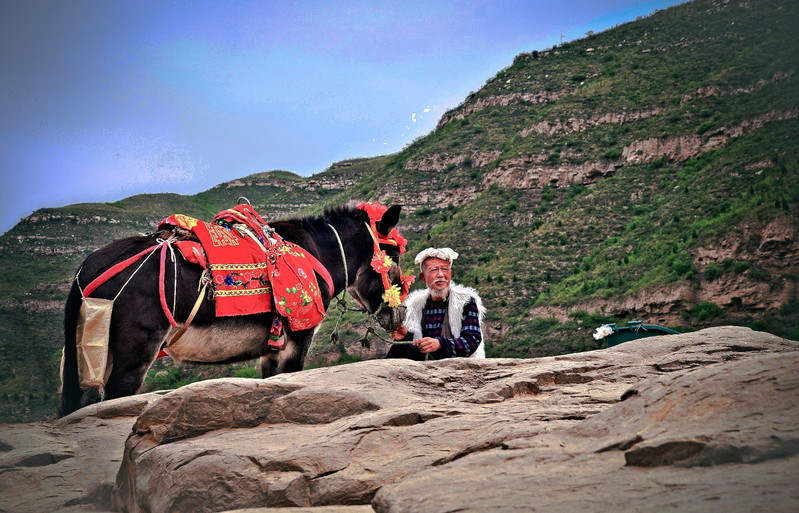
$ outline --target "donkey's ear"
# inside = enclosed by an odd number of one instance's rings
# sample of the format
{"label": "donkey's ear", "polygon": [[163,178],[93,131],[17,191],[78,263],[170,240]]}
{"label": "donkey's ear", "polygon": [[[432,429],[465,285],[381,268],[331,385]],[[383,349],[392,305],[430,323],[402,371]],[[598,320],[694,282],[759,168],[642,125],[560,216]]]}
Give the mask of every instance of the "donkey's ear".
{"label": "donkey's ear", "polygon": [[381,219],[376,225],[377,230],[381,235],[386,236],[390,233],[393,228],[395,228],[398,223],[401,210],[401,205],[393,205],[385,212]]}

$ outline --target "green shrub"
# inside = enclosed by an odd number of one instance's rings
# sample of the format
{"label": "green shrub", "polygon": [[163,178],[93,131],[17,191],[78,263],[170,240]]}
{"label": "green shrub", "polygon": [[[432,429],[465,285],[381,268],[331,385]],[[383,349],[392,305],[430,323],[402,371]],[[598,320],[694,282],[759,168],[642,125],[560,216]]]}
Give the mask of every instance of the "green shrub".
{"label": "green shrub", "polygon": [[723,274],[724,274],[724,268],[714,262],[707,265],[703,272],[704,277],[709,281],[712,281]]}
{"label": "green shrub", "polygon": [[687,320],[694,318],[700,321],[709,320],[725,316],[722,308],[714,303],[710,302],[699,302],[697,305],[683,313],[683,318]]}
{"label": "green shrub", "polygon": [[713,123],[709,121],[705,121],[698,126],[696,132],[699,135],[701,135],[712,129],[714,125]]}
{"label": "green shrub", "polygon": [[511,202],[507,204],[502,207],[502,212],[504,215],[508,215],[518,209],[518,202],[514,201],[511,201]]}

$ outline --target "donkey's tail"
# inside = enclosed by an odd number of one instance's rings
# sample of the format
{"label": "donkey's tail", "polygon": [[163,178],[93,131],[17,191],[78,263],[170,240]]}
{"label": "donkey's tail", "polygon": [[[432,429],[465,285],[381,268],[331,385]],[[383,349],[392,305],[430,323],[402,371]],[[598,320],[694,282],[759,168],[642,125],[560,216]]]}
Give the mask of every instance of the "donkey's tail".
{"label": "donkey's tail", "polygon": [[66,302],[64,324],[64,346],[62,359],[61,380],[61,399],[59,409],[59,417],[65,416],[75,411],[81,407],[83,393],[80,386],[78,371],[76,336],[81,304],[81,293],[77,284],[74,280],[72,287]]}

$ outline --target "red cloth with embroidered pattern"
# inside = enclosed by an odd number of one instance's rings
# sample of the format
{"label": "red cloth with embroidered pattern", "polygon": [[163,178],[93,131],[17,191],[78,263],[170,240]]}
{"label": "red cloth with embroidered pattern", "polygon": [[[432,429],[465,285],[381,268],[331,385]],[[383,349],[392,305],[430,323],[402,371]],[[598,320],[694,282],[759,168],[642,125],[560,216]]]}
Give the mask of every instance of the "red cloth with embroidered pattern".
{"label": "red cloth with embroidered pattern", "polygon": [[249,205],[241,205],[224,211],[215,217],[213,223],[208,223],[183,215],[174,215],[162,220],[158,229],[178,226],[192,232],[198,237],[207,257],[215,287],[215,310],[217,316],[248,315],[272,311],[273,298],[277,313],[286,318],[292,330],[302,330],[311,328],[319,324],[325,316],[325,309],[314,271],[324,278],[332,294],[332,278],[319,261],[299,246],[285,241],[276,234],[268,239],[259,224],[266,224]]}

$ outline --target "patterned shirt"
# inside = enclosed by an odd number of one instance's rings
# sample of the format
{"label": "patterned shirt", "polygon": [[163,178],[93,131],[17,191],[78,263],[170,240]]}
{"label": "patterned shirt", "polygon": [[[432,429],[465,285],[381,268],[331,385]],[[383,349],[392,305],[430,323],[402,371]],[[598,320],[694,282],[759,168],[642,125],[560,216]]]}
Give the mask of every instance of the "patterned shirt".
{"label": "patterned shirt", "polygon": [[423,314],[423,337],[437,338],[441,344],[441,348],[431,354],[437,359],[456,357],[467,357],[476,351],[482,340],[479,318],[479,313],[475,300],[471,299],[463,309],[462,318],[462,327],[459,336],[453,339],[448,339],[441,336],[444,318],[447,310],[448,300],[438,301],[428,297]]}

